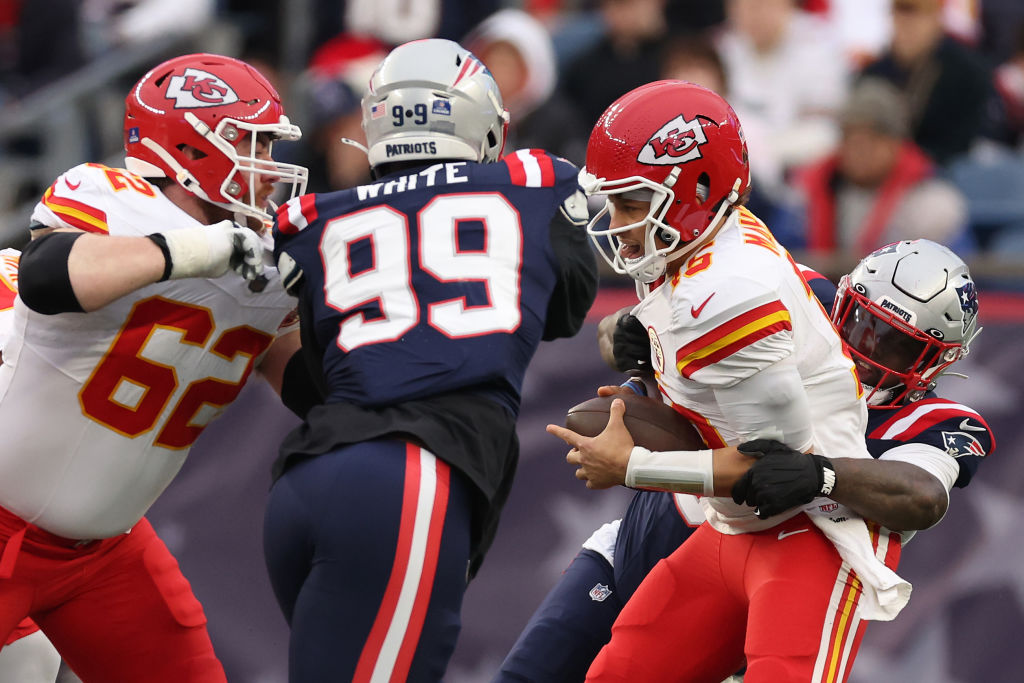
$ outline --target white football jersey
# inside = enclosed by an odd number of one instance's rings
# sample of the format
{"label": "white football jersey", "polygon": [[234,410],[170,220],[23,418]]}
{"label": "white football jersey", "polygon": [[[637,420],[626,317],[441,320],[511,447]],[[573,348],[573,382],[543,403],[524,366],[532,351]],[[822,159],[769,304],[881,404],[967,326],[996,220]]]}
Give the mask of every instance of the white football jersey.
{"label": "white football jersey", "polygon": [[[218,279],[183,279],[152,284],[90,313],[37,314],[16,299],[14,329],[0,368],[0,431],[5,437],[0,453],[0,506],[53,533],[69,538],[92,539],[109,537],[124,532],[137,522],[178,471],[190,448],[203,429],[235,399],[295,302],[283,292],[276,270],[268,265],[265,272],[270,282],[257,294],[233,271]],[[66,172],[47,190],[33,212],[33,220],[48,226],[68,227],[115,236],[136,236],[200,225],[145,180],[126,171],[87,163]]]}
{"label": "white football jersey", "polygon": [[14,302],[17,296],[17,281],[20,252],[14,249],[2,249],[0,253],[0,352],[2,352],[13,330]]}
{"label": "white football jersey", "polygon": [[[692,421],[711,448],[740,443],[771,427],[767,414],[760,424],[729,424],[714,389],[730,387],[787,357],[794,357],[808,398],[815,452],[832,457],[870,457],[863,441],[867,414],[854,366],[830,320],[790,256],[759,219],[744,208],[733,212],[714,239],[701,247],[682,264],[677,275],[645,297],[633,311],[650,333],[653,368],[664,399]],[[734,504],[730,498],[707,498],[703,500],[710,523],[729,534],[769,527],[783,519],[758,520],[750,507]]]}

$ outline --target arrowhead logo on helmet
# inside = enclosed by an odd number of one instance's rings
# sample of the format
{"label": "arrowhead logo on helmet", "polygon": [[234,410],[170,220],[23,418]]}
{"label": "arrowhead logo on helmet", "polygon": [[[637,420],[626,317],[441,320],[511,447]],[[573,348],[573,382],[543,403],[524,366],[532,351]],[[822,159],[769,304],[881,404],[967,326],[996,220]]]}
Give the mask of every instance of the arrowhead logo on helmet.
{"label": "arrowhead logo on helmet", "polygon": [[238,101],[238,96],[231,87],[220,78],[213,74],[193,67],[185,68],[184,74],[172,76],[168,81],[168,87],[166,93],[167,99],[175,99],[175,108],[215,107],[230,104]]}
{"label": "arrowhead logo on helmet", "polygon": [[641,163],[655,165],[677,165],[702,157],[700,146],[708,141],[698,117],[691,121],[687,121],[682,114],[662,126],[648,141],[642,148],[636,160]]}

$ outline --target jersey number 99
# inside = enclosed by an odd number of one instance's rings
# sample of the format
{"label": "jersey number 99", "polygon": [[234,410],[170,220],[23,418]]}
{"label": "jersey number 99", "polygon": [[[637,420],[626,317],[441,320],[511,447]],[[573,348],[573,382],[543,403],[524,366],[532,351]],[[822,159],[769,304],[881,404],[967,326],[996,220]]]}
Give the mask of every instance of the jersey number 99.
{"label": "jersey number 99", "polygon": [[[451,339],[515,331],[520,323],[520,274],[523,237],[518,213],[501,194],[493,193],[442,195],[434,198],[417,214],[419,254],[410,253],[409,226],[405,214],[383,205],[326,221],[320,246],[325,268],[326,303],[342,313],[375,300],[383,316],[369,320],[363,314],[349,315],[340,325],[336,344],[346,353],[360,346],[397,340],[418,323],[425,312],[426,323]],[[440,282],[476,281],[484,283],[489,302],[469,307],[464,297],[430,303],[423,312],[412,286],[411,260],[416,258],[421,269]],[[458,225],[463,220],[483,223],[485,236],[482,250],[459,251]],[[353,274],[349,256],[350,244],[370,238],[373,268]]]}

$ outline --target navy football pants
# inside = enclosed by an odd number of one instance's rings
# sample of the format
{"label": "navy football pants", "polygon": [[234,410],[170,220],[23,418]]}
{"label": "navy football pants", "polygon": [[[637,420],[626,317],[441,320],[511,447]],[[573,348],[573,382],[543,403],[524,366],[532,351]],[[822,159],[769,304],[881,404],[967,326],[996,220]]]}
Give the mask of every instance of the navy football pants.
{"label": "navy football pants", "polygon": [[373,441],[350,446],[294,464],[273,486],[266,511],[264,529],[265,556],[274,592],[290,626],[289,673],[291,683],[318,683],[372,680],[429,682],[442,680],[460,629],[460,610],[466,584],[471,522],[470,485],[462,475],[424,449],[398,441]]}
{"label": "navy football pants", "polygon": [[615,568],[600,553],[587,549],[581,550],[535,612],[505,660],[494,682],[567,683],[582,682],[594,658],[611,637],[611,628],[627,600],[658,561],[672,553],[695,530],[682,519],[671,493],[638,491],[634,496],[621,522],[614,550]]}

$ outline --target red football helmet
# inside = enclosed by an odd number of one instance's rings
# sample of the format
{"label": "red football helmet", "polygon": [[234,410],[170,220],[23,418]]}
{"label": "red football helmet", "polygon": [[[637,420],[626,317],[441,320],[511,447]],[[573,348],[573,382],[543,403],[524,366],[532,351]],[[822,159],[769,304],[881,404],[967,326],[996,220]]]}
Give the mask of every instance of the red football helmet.
{"label": "red football helmet", "polygon": [[[276,139],[293,141],[301,138],[301,132],[285,115],[278,93],[266,79],[248,64],[233,58],[209,54],[192,54],[168,60],[148,72],[132,89],[126,99],[124,130],[127,169],[143,177],[169,177],[199,197],[220,207],[264,220],[272,219],[256,197],[257,183],[251,182],[252,175],[270,176],[292,185],[288,199],[304,192],[308,173],[305,167],[257,158],[257,134],[266,134],[268,147]],[[193,158],[184,151],[185,145],[198,150],[201,158]]]}
{"label": "red football helmet", "polygon": [[[604,257],[615,271],[648,283],[664,274],[668,254],[680,245],[695,241],[746,191],[750,183],[746,143],[736,113],[722,97],[707,89],[685,81],[663,80],[638,87],[617,100],[601,115],[590,136],[581,184],[589,194],[627,194],[631,198],[650,199],[650,209],[644,221],[612,229],[598,228],[597,223],[608,210],[608,204],[591,222],[587,230]],[[644,256],[636,259],[622,259],[616,235],[642,225],[647,227]],[[654,238],[658,236],[667,246],[659,247]]]}

